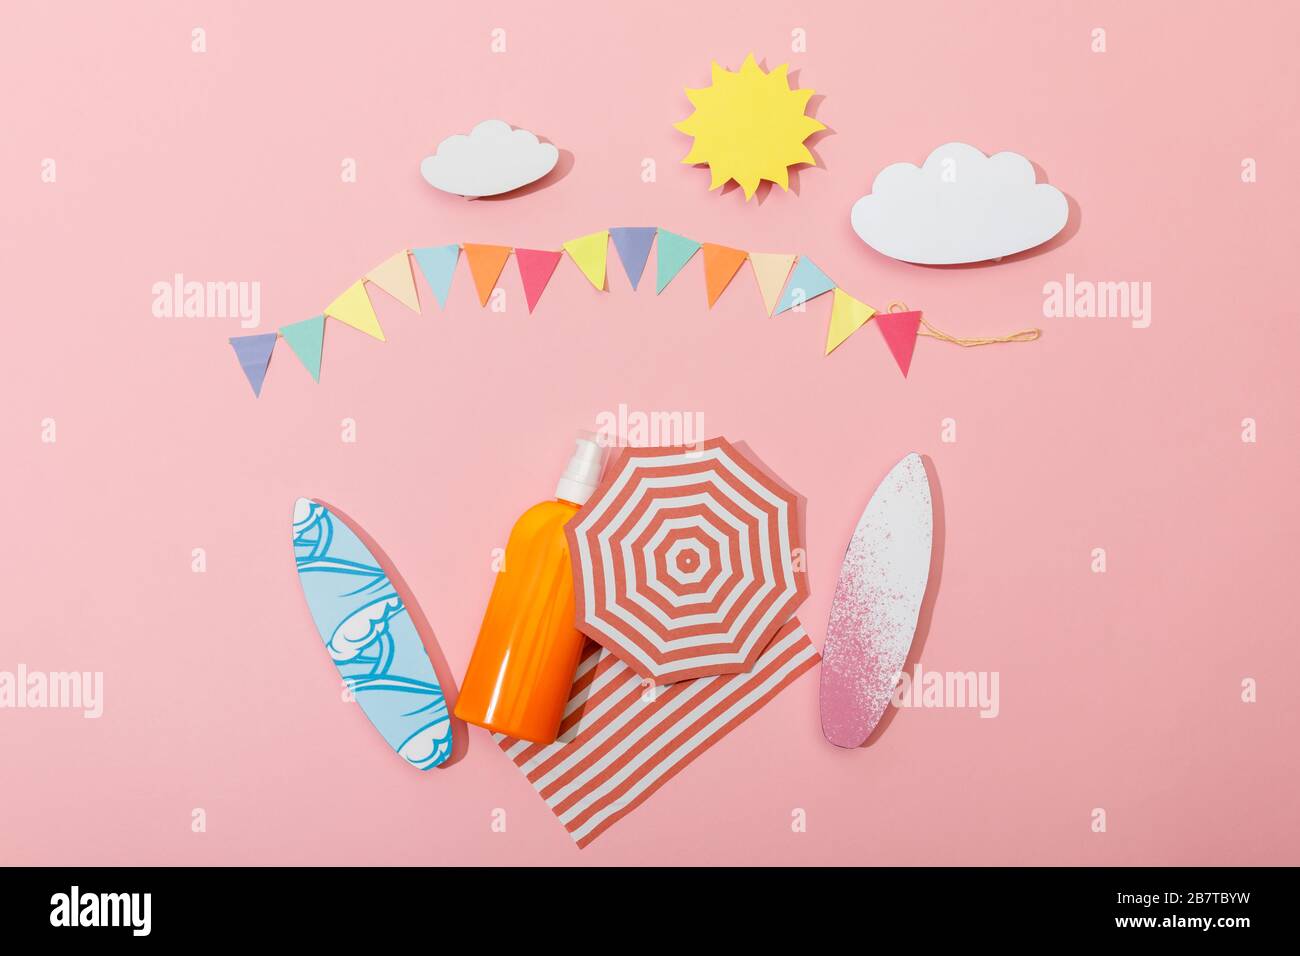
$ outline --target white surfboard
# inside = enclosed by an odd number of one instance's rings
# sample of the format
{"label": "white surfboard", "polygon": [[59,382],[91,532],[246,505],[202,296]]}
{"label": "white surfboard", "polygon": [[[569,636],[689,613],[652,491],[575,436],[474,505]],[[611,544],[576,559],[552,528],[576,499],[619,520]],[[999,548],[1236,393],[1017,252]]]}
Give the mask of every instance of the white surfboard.
{"label": "white surfboard", "polygon": [[831,606],[821,667],[820,708],[823,733],[833,745],[856,749],[866,741],[886,711],[911,648],[929,575],[933,534],[933,511],[928,477],[919,454],[911,453],[897,463],[877,488],[858,523],[848,547]]}

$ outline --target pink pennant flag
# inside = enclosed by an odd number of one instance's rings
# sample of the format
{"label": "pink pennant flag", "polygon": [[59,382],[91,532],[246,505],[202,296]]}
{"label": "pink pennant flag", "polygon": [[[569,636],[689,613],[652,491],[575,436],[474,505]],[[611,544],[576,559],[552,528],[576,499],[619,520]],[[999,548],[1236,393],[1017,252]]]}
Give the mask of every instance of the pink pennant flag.
{"label": "pink pennant flag", "polygon": [[905,312],[882,312],[875,315],[875,321],[904,376],[908,374],[922,315],[921,311],[909,311]]}
{"label": "pink pennant flag", "polygon": [[527,302],[529,314],[533,312],[561,257],[561,252],[515,248],[515,255]]}

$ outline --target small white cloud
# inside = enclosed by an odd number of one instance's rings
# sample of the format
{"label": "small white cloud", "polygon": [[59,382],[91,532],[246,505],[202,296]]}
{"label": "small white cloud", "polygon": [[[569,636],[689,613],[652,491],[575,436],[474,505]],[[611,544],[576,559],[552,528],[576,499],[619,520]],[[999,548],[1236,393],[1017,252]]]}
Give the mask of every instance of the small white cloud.
{"label": "small white cloud", "polygon": [[1022,155],[1004,151],[989,157],[966,143],[949,143],[935,149],[920,168],[910,163],[896,163],[885,168],[877,175],[870,193],[855,202],[850,219],[855,232],[864,242],[883,254],[902,261],[925,264],[952,264],[984,261],[1016,253],[1044,243],[1063,230],[1068,218],[1068,203],[1062,191],[1046,183],[1037,183],[1034,168]]}
{"label": "small white cloud", "polygon": [[434,155],[426,157],[421,164],[421,174],[428,183],[438,189],[461,196],[476,197],[496,195],[516,189],[542,178],[557,165],[559,153],[554,145],[541,143],[533,133],[522,129],[514,130],[502,120],[486,120],[476,125],[468,135],[453,135],[440,143]]}

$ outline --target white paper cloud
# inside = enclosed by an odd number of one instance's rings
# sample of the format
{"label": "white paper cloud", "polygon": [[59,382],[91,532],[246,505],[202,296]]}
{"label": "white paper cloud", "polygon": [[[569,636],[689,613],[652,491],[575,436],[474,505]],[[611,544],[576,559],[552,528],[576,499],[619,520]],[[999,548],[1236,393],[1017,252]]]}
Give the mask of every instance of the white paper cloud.
{"label": "white paper cloud", "polygon": [[974,147],[961,143],[949,143],[935,149],[920,168],[910,163],[896,163],[885,168],[876,176],[871,193],[856,201],[850,218],[855,232],[868,245],[887,256],[907,262],[927,264],[951,264],[983,261],[1016,253],[1044,243],[1063,229],[1069,216],[1066,196],[1051,184],[1037,183],[1034,168],[1022,155],[1007,151],[988,157]]}
{"label": "white paper cloud", "polygon": [[522,129],[514,130],[502,120],[486,120],[476,125],[468,135],[453,135],[440,143],[434,155],[424,158],[420,167],[423,178],[435,188],[461,196],[476,197],[496,195],[516,189],[542,178],[557,165],[559,153],[554,145],[541,143],[533,133]]}

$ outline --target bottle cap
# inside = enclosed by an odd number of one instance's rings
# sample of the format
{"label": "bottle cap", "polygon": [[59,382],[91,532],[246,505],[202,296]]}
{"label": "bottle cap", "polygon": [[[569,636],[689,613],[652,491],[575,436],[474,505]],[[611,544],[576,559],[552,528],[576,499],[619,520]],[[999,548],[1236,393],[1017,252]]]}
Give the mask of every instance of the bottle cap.
{"label": "bottle cap", "polygon": [[593,434],[584,431],[576,440],[576,448],[567,465],[556,487],[556,497],[582,506],[591,496],[598,484],[602,467],[602,449]]}

